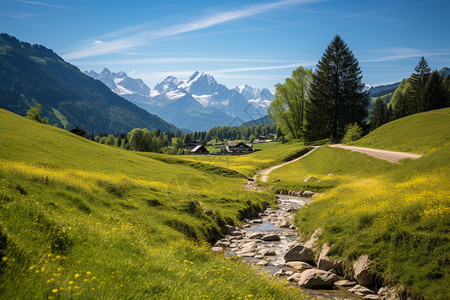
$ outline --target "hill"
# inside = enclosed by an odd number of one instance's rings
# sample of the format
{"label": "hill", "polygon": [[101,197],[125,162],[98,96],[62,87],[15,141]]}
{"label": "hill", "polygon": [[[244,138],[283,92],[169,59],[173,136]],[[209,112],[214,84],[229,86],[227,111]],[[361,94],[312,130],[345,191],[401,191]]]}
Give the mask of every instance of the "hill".
{"label": "hill", "polygon": [[38,103],[42,105],[43,115],[49,118],[51,124],[57,124],[62,128],[69,129],[78,126],[92,133],[115,133],[128,132],[135,128],[159,129],[163,131],[177,131],[176,127],[149,113],[117,95],[102,83],[84,74],[76,67],[66,62],[51,50],[39,45],[30,45],[6,34],[0,34],[0,41],[0,102],[0,107],[24,116],[28,109]]}
{"label": "hill", "polygon": [[397,151],[417,153],[430,153],[440,148],[450,141],[449,133],[450,131],[450,108],[445,108],[412,115],[388,123],[376,129],[356,142],[351,143],[350,145]]}
{"label": "hill", "polygon": [[132,298],[136,299],[185,298],[196,298],[200,295],[211,298],[251,297],[269,299],[299,299],[298,291],[285,288],[281,282],[262,274],[258,275],[243,263],[212,252],[207,241],[213,241],[223,232],[225,224],[237,224],[239,218],[245,217],[271,202],[274,197],[267,193],[243,192],[242,187],[243,180],[212,166],[208,168],[194,162],[186,162],[169,156],[133,152],[92,142],[55,127],[38,123],[0,109],[0,138],[1,142],[0,163],[0,293],[2,298],[39,299],[67,298],[106,299]]}
{"label": "hill", "polygon": [[450,278],[450,269],[447,263],[450,246],[449,224],[450,216],[450,187],[448,181],[450,174],[449,154],[450,149],[449,108],[409,116],[384,125],[354,144],[360,146],[364,146],[383,149],[426,153],[422,158],[415,160],[404,160],[399,164],[394,164],[359,153],[323,146],[303,159],[273,171],[269,176],[268,185],[279,191],[307,189],[324,193],[324,196],[314,199],[311,204],[298,212],[296,222],[301,232],[308,236],[320,226],[323,230],[319,243],[332,243],[331,251],[333,258],[345,258],[349,265],[361,255],[366,253],[372,261],[371,268],[378,281],[378,285],[393,285],[406,287],[405,294],[420,296],[430,299],[447,299],[450,292],[448,283]]}

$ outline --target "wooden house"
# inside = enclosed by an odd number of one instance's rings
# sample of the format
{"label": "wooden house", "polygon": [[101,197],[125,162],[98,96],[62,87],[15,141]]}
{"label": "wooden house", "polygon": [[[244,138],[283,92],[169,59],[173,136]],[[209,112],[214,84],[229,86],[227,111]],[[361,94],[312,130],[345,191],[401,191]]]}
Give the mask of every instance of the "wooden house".
{"label": "wooden house", "polygon": [[191,150],[190,151],[191,154],[198,155],[204,155],[209,154],[209,151],[202,145],[197,145],[196,147]]}
{"label": "wooden house", "polygon": [[70,131],[70,132],[82,137],[84,137],[88,132],[82,129],[77,126],[77,127],[71,130]]}
{"label": "wooden house", "polygon": [[225,154],[245,154],[254,152],[253,146],[252,144],[248,144],[241,142],[230,141],[226,143],[221,152]]}

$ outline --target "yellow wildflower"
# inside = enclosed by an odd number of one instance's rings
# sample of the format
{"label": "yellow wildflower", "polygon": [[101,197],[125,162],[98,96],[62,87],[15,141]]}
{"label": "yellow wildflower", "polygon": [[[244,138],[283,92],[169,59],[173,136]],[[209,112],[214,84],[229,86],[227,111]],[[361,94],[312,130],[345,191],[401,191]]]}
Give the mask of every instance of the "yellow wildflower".
{"label": "yellow wildflower", "polygon": [[81,275],[77,273],[73,276],[76,278],[77,278]]}
{"label": "yellow wildflower", "polygon": [[57,293],[58,291],[58,289],[54,289],[53,288],[52,293]]}
{"label": "yellow wildflower", "polygon": [[4,256],[3,258],[2,256],[2,261],[5,262],[7,261],[8,257]]}

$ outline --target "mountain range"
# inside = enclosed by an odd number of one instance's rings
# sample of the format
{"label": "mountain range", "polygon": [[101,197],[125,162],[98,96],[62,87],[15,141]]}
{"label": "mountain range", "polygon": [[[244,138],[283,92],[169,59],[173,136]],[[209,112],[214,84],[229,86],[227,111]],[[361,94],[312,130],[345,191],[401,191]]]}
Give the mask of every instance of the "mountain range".
{"label": "mountain range", "polygon": [[164,119],[182,129],[197,131],[206,131],[215,126],[239,126],[245,122],[258,119],[266,115],[267,109],[274,97],[268,89],[253,88],[247,85],[236,86],[230,89],[216,81],[212,76],[196,70],[187,80],[180,80],[172,76],[168,77],[151,89],[140,79],[129,78],[125,72],[114,73],[106,68],[100,74],[93,71],[85,71],[86,74],[101,81],[117,94],[152,113],[156,114]]}
{"label": "mountain range", "polygon": [[91,133],[115,133],[128,132],[135,128],[159,129],[163,131],[179,131],[175,126],[148,112],[114,93],[102,83],[84,74],[76,67],[66,62],[59,56],[51,50],[41,45],[32,45],[21,41],[7,34],[0,34],[0,107],[24,116],[29,108],[38,104],[42,105],[42,117],[48,117],[50,124],[56,124],[62,128],[69,129],[78,126]]}

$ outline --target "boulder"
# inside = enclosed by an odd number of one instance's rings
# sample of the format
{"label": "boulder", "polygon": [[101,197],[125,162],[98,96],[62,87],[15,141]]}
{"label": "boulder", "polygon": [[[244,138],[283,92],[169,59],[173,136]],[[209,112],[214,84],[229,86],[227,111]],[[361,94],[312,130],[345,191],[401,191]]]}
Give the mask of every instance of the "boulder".
{"label": "boulder", "polygon": [[338,276],[332,273],[321,270],[315,269],[309,269],[303,272],[302,272],[298,282],[298,286],[306,288],[331,288],[334,282],[338,280]]}
{"label": "boulder", "polygon": [[373,275],[371,271],[370,270],[370,265],[371,261],[367,255],[361,255],[354,263],[353,265],[354,277],[360,285],[367,286],[371,286],[373,283]]}
{"label": "boulder", "polygon": [[232,236],[241,236],[243,233],[240,231],[236,230],[234,231],[233,231],[229,234]]}
{"label": "boulder", "polygon": [[298,282],[301,276],[301,273],[294,273],[294,274],[290,276],[287,278],[285,278],[289,281],[293,281]]}
{"label": "boulder", "polygon": [[275,234],[271,234],[269,235],[263,236],[261,239],[261,240],[266,241],[280,241],[280,239],[279,235]]}
{"label": "boulder", "polygon": [[323,229],[319,228],[315,230],[308,241],[304,243],[304,246],[308,248],[313,249],[319,237],[322,232],[322,230]]}
{"label": "boulder", "polygon": [[293,261],[289,262],[285,265],[287,266],[294,269],[299,271],[304,270],[311,269],[312,267],[311,265],[305,262],[297,261]]}
{"label": "boulder", "polygon": [[268,262],[264,260],[262,260],[258,262],[257,261],[256,265],[261,266],[267,266],[268,264]]}
{"label": "boulder", "polygon": [[220,252],[224,250],[222,247],[212,247],[212,249],[211,247],[212,251],[216,252]]}
{"label": "boulder", "polygon": [[312,255],[312,251],[311,249],[299,244],[292,247],[285,253],[284,258],[286,262],[295,261],[301,261],[305,262],[310,263],[314,262],[314,258]]}
{"label": "boulder", "polygon": [[334,271],[338,274],[343,274],[343,260],[331,260],[328,256],[328,254],[331,248],[329,244],[324,244],[321,252],[319,257],[318,264],[317,264],[319,269],[327,271],[333,270]]}

